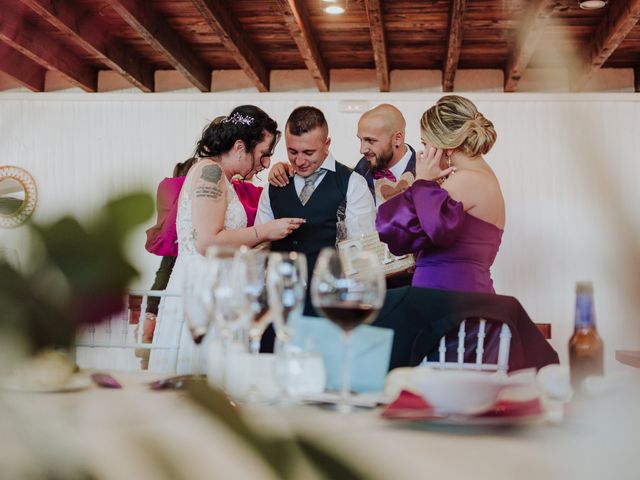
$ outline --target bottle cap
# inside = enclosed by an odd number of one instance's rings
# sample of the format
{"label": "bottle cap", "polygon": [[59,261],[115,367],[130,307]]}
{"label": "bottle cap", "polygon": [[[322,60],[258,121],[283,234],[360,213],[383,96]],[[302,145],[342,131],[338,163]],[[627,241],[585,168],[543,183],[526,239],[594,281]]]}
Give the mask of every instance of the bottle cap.
{"label": "bottle cap", "polygon": [[593,283],[590,281],[580,281],[576,283],[576,293],[579,294],[593,294]]}

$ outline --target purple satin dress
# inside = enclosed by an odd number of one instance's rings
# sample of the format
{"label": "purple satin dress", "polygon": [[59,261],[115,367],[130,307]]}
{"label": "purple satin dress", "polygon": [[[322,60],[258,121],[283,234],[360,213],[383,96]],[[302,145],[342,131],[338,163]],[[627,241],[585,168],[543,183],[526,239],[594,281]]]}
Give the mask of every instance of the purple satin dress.
{"label": "purple satin dress", "polygon": [[490,273],[490,269],[500,246],[503,231],[494,225],[477,218],[465,212],[462,204],[450,198],[448,192],[432,181],[418,180],[406,191],[380,205],[378,209],[376,224],[381,241],[386,242],[393,255],[402,255],[412,253],[416,256],[416,270],[413,277],[412,286],[461,291],[495,293]]}
{"label": "purple satin dress", "polygon": [[[377,212],[376,225],[381,241],[385,242],[394,255],[413,253],[416,257],[416,268],[411,285],[419,287],[471,292],[495,293],[490,273],[490,268],[496,256],[501,242],[503,231],[497,227],[465,212],[462,203],[450,199],[448,192],[432,181],[418,180],[406,191],[380,205]],[[485,349],[485,362],[496,363],[498,353],[500,325],[495,323],[489,323],[486,328]],[[447,361],[456,361],[457,332],[452,332],[446,336]],[[465,341],[465,362],[475,362],[476,337],[468,334]],[[467,334],[478,331],[478,322],[467,325]],[[427,356],[429,360],[436,361],[439,355],[436,349]]]}

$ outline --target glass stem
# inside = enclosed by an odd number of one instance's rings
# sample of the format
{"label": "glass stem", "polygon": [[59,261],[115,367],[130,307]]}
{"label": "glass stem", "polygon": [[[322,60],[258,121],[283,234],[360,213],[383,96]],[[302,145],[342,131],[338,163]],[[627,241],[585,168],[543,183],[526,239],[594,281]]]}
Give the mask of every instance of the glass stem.
{"label": "glass stem", "polygon": [[198,377],[202,374],[201,365],[201,347],[199,344],[195,344],[194,349],[192,360],[192,377]]}
{"label": "glass stem", "polygon": [[222,348],[221,371],[220,379],[221,383],[221,387],[223,391],[227,392],[227,369],[228,359],[230,347],[231,333],[228,328],[223,328],[221,332]]}
{"label": "glass stem", "polygon": [[343,369],[342,386],[340,398],[339,411],[345,413],[351,411],[350,398],[351,376],[351,332],[343,332]]}
{"label": "glass stem", "polygon": [[262,337],[256,336],[251,336],[250,334],[251,339],[250,340],[250,350],[251,354],[255,356],[259,355],[260,350],[261,338]]}

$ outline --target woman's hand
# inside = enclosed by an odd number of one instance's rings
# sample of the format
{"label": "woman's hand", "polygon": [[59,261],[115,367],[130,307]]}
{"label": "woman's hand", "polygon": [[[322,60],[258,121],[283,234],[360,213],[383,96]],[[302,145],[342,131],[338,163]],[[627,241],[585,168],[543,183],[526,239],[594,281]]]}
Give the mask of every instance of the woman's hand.
{"label": "woman's hand", "polygon": [[287,162],[278,162],[273,165],[269,173],[268,182],[272,185],[278,187],[282,187],[286,186],[289,182],[289,178],[293,176],[294,172],[294,168],[292,164]]}
{"label": "woman's hand", "polygon": [[423,151],[418,152],[416,164],[416,179],[433,180],[437,180],[446,177],[457,169],[454,167],[449,167],[443,170],[440,166],[440,163],[444,150],[430,147],[427,152]]}
{"label": "woman's hand", "polygon": [[265,240],[270,241],[279,240],[287,236],[307,221],[302,218],[282,218],[278,219],[272,220],[264,224],[256,226],[256,228],[260,229],[260,234],[264,235]]}

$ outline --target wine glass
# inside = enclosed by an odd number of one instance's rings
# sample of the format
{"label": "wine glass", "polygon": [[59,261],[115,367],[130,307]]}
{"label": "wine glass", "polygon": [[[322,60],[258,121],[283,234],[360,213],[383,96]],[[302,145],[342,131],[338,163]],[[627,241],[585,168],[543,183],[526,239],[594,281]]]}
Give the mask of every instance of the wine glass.
{"label": "wine glass", "polygon": [[359,325],[373,321],[384,301],[385,287],[384,275],[376,253],[359,249],[349,249],[348,259],[332,248],[326,248],[321,251],[312,277],[311,292],[312,303],[316,309],[342,329],[344,347],[342,388],[338,411],[347,412],[351,410],[350,399],[351,351],[351,333]]}
{"label": "wine glass", "polygon": [[247,319],[250,352],[256,356],[259,352],[261,338],[269,322],[269,313],[267,305],[266,280],[266,272],[267,260],[269,252],[260,250],[253,250],[246,247],[241,247],[237,252],[235,256],[235,268],[239,270],[239,273],[243,278],[242,292],[247,298],[245,314]]}
{"label": "wine glass", "polygon": [[285,365],[286,378],[284,382],[282,404],[290,403],[289,392],[289,343],[293,335],[292,319],[301,315],[303,309],[306,294],[307,274],[307,264],[305,255],[298,252],[274,252],[269,255],[267,270],[267,289],[269,306],[277,339],[281,348],[277,348],[277,353],[282,354],[282,358]]}
{"label": "wine glass", "polygon": [[183,288],[183,299],[185,320],[195,345],[192,360],[192,370],[194,375],[202,375],[201,344],[209,328],[214,299],[211,288],[212,283],[216,273],[216,265],[210,261],[200,256],[194,256],[188,260]]}
{"label": "wine glass", "polygon": [[267,306],[266,271],[268,252],[261,250],[253,250],[243,246],[235,253],[235,267],[243,278],[242,292],[247,300],[243,314],[246,319],[242,322],[247,326],[247,331],[249,338],[249,348],[251,355],[250,363],[252,367],[249,376],[250,381],[246,399],[250,402],[258,402],[258,391],[254,371],[258,366],[261,338],[270,320],[270,313]]}
{"label": "wine glass", "polygon": [[212,282],[213,302],[213,314],[222,342],[222,349],[221,382],[224,387],[227,381],[226,374],[230,343],[234,336],[242,326],[248,303],[247,296],[243,294],[245,285],[245,270],[241,267],[237,258],[238,248],[223,246],[216,246],[207,248],[207,258],[216,264],[215,277]]}
{"label": "wine glass", "polygon": [[290,319],[300,315],[304,307],[307,279],[307,266],[306,257],[303,253],[295,252],[275,252],[268,255],[267,284],[268,300],[272,315],[277,338],[286,345],[290,340],[293,334]]}

